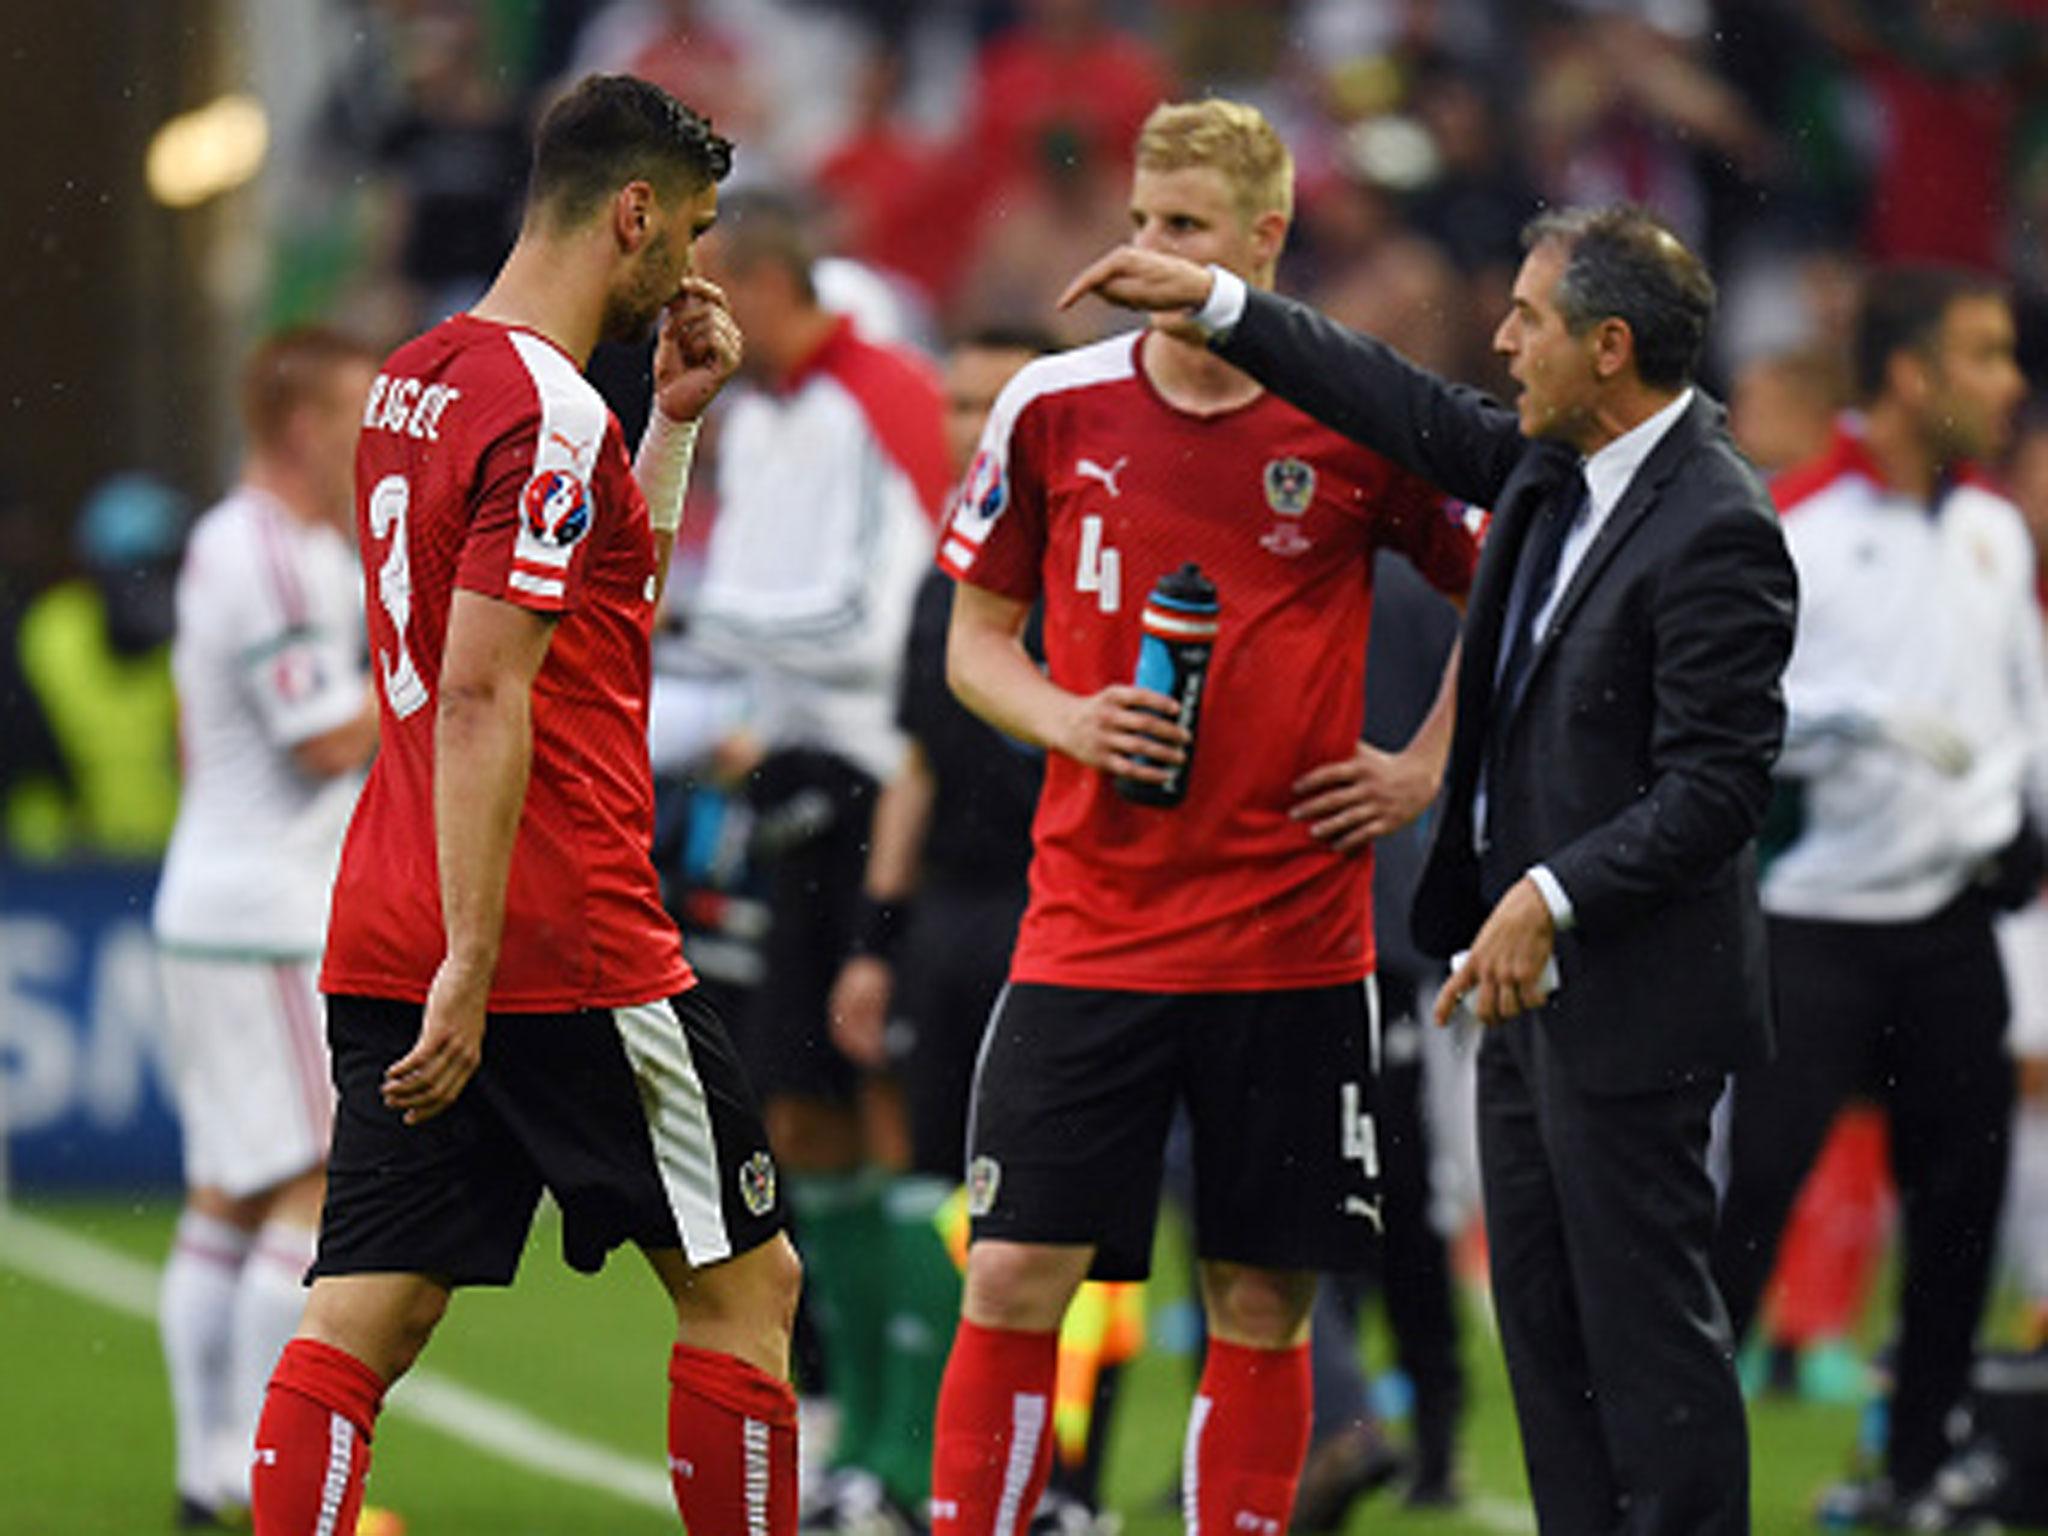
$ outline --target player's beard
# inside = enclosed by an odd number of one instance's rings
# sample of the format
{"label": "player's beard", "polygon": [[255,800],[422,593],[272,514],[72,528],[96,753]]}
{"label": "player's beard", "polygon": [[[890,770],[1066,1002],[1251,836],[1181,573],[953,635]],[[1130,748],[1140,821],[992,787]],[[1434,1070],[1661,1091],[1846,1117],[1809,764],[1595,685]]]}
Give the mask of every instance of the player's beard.
{"label": "player's beard", "polygon": [[670,258],[670,239],[665,231],[657,233],[642,253],[642,259],[621,288],[609,296],[603,318],[602,336],[605,341],[635,344],[648,341],[663,310],[678,292],[681,277]]}

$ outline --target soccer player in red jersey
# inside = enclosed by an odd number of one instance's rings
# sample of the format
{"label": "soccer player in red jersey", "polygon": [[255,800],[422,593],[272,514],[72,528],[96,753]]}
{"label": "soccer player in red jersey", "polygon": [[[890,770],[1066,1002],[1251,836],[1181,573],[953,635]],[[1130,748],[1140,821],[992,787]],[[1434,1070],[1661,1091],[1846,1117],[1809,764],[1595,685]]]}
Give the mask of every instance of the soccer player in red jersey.
{"label": "soccer player in red jersey", "polygon": [[[669,1418],[671,1480],[690,1531],[786,1534],[795,1528],[795,1401],[786,1381],[787,1338],[799,1275],[758,1113],[719,1021],[699,1000],[649,861],[653,802],[646,741],[650,633],[680,512],[697,417],[737,364],[741,339],[717,289],[692,275],[692,245],[712,223],[731,145],[657,87],[625,77],[589,77],[540,124],[524,226],[483,301],[392,353],[371,388],[357,451],[357,518],[381,711],[379,752],[351,826],[336,887],[323,975],[339,1103],[313,1286],[300,1329],[273,1374],[257,1439],[252,1508],[258,1536],[352,1531],[382,1394],[418,1355],[457,1285],[510,1283],[543,1188],[560,1204],[565,1258],[588,1272],[625,1241],[640,1245],[676,1307]],[[636,459],[581,369],[598,340],[640,337],[657,324],[654,410]]]}
{"label": "soccer player in red jersey", "polygon": [[[1025,920],[978,1067],[968,1172],[973,1231],[962,1313],[939,1402],[931,1519],[935,1536],[1010,1536],[1029,1521],[1047,1477],[1058,1324],[1082,1278],[1135,1279],[1148,1267],[1163,1139],[1176,1105],[1188,1109],[1196,1140],[1196,1242],[1210,1342],[1183,1463],[1189,1529],[1281,1533],[1287,1526],[1310,1427],[1307,1325],[1316,1271],[1361,1264],[1378,1220],[1369,1062],[1375,1038],[1369,844],[1426,806],[1449,734],[1445,700],[1402,754],[1380,754],[1360,741],[1374,550],[1399,548],[1438,589],[1461,597],[1477,555],[1468,523],[1429,486],[1313,422],[1198,346],[1158,326],[1028,364],[1000,396],[941,543],[940,564],[958,579],[947,660],[954,691],[994,725],[1048,750]],[[1269,286],[1290,219],[1293,168],[1278,134],[1250,107],[1211,100],[1156,109],[1140,134],[1131,207],[1136,244],[1224,265]],[[1213,581],[1221,607],[1195,744],[1166,696],[1132,684],[1148,590],[1188,561]],[[1132,802],[1115,781],[1163,782],[1193,747],[1186,799],[1169,809]],[[1018,642],[1029,606],[1044,600],[1044,672]]]}

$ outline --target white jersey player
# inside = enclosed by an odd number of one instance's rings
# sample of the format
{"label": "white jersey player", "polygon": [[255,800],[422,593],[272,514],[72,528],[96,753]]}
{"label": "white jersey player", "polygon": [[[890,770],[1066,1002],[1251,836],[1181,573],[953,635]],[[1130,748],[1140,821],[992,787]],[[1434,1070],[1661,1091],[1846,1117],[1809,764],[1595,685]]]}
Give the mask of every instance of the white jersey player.
{"label": "white jersey player", "polygon": [[333,1104],[316,978],[338,848],[377,732],[366,681],[361,577],[351,538],[353,445],[375,355],[325,329],[280,332],[253,353],[242,381],[249,454],[240,484],[195,524],[179,579],[174,662],[185,782],[154,910],[188,1195],[164,1278],[160,1319],[177,1423],[178,1523],[207,1530],[248,1499],[248,1463],[265,1381],[298,1318],[320,1204]]}

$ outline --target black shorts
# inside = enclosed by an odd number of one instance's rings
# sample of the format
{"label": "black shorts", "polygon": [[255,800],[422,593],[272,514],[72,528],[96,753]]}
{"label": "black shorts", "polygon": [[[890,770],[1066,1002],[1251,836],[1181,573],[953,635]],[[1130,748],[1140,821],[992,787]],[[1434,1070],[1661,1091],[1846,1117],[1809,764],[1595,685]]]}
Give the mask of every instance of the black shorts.
{"label": "black shorts", "polygon": [[1006,990],[990,1023],[977,1070],[967,1183],[974,1238],[1096,1247],[1092,1278],[1139,1279],[1148,1273],[1165,1137],[1177,1104],[1188,1111],[1194,1139],[1196,1252],[1200,1258],[1282,1270],[1347,1270],[1367,1265],[1379,1227],[1378,1158],[1372,1109],[1378,1006],[1370,977],[1364,983],[1283,991],[1170,995],[1018,984]]}
{"label": "black shorts", "polygon": [[708,1265],[755,1248],[784,1227],[784,1210],[759,1113],[718,1017],[691,991],[669,1001],[558,1014],[493,1014],[488,1024],[480,1068],[452,1107],[410,1128],[380,1098],[385,1069],[415,1044],[423,1015],[420,1004],[342,996],[328,998],[329,1038],[339,1102],[314,1276],[388,1272],[430,1275],[452,1285],[510,1283],[543,1188],[563,1210],[563,1257],[576,1269],[595,1273],[611,1249],[628,1241],[650,1250],[679,1248],[692,1266]]}

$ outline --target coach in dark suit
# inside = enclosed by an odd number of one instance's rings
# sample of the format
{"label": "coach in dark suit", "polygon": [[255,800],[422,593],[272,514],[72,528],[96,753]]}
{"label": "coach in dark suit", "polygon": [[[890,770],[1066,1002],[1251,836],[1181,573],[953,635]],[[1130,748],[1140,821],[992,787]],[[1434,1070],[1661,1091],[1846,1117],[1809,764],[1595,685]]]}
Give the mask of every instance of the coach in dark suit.
{"label": "coach in dark suit", "polygon": [[[1539,218],[1495,344],[1522,390],[1514,411],[1414,367],[1380,343],[1186,262],[1126,248],[1105,258],[1073,285],[1143,309],[1186,309],[1223,356],[1317,417],[1494,515],[1468,608],[1441,811],[1412,916],[1419,941],[1434,954],[1469,949],[1437,1000],[1441,1020],[1465,997],[1489,1030],[1479,1063],[1481,1145],[1494,1290],[1541,1530],[1554,1536],[1720,1536],[1749,1530],[1747,1440],[1727,1318],[1707,1266],[1716,1202],[1705,1164],[1709,1116],[1730,1072],[1768,1054],[1768,999],[1752,840],[1764,813],[1784,720],[1779,681],[1794,635],[1795,579],[1766,493],[1725,435],[1722,410],[1690,385],[1715,297],[1699,260],[1645,212],[1608,208]],[[1418,763],[1388,763],[1391,814],[1411,808]]]}

